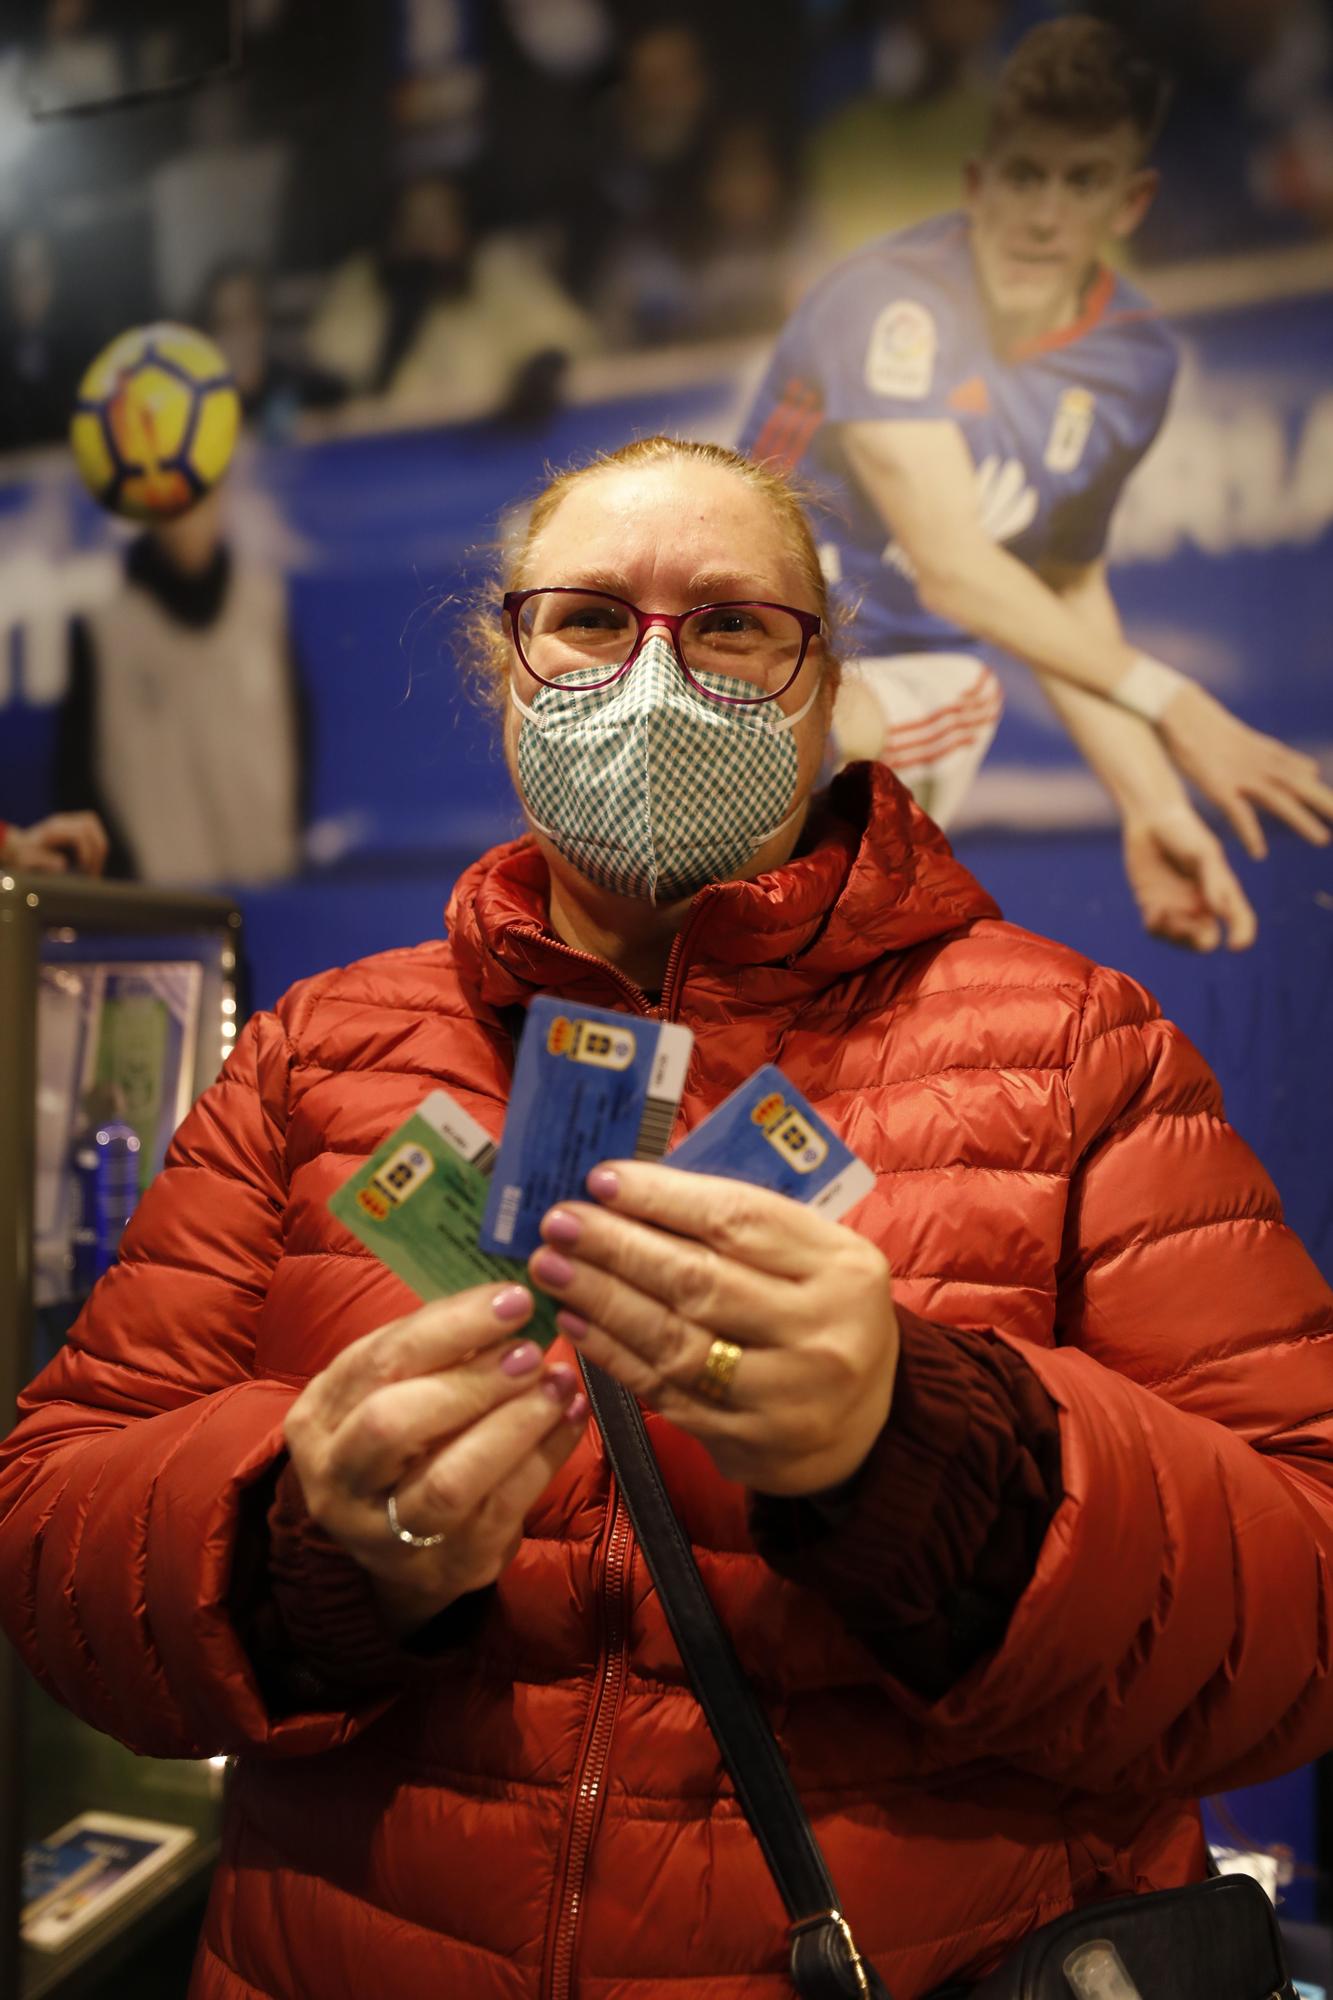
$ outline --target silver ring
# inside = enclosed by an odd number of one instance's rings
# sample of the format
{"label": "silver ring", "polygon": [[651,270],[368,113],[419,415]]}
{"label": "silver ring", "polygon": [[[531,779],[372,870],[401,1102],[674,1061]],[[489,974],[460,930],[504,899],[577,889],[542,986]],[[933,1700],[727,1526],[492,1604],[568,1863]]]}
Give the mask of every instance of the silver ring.
{"label": "silver ring", "polygon": [[423,1536],[416,1535],[402,1525],[398,1516],[395,1493],[391,1490],[386,1498],[386,1517],[391,1534],[403,1545],[416,1549],[426,1549],[439,1545],[445,1538],[444,1534],[439,1532]]}

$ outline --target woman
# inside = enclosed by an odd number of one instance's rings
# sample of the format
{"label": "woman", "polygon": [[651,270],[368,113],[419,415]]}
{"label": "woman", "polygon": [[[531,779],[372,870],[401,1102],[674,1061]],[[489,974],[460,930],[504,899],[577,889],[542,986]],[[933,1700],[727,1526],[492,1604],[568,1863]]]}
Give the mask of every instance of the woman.
{"label": "woman", "polygon": [[[788,490],[725,449],[650,439],[552,485],[539,502],[483,642],[532,836],[483,857],[457,886],[448,939],[312,978],[247,1027],[220,1081],[193,1110],[68,1348],[30,1390],[0,1477],[8,1627],[47,1686],[91,1720],[151,1754],[237,1753],[226,1841],[194,1973],[193,2000],[785,1993],[784,1917],[644,1577],[572,1364],[581,1350],[637,1390],[702,1572],[769,1711],[859,1938],[900,2000],[984,1971],[1020,1933],[1082,1900],[1195,1879],[1205,1860],[1194,1795],[1294,1766],[1333,1742],[1326,1589],[1333,1542],[1328,1292],[1281,1221],[1275,1191],[1223,1119],[1210,1073],[1134,982],[1007,925],[887,771],[858,768],[815,797],[837,671],[815,549]],[[687,1020],[697,1038],[680,1120],[688,1128],[762,1060],[776,1059],[879,1175],[848,1229],[759,1191],[614,1161],[547,1217],[531,1278],[561,1301],[562,1340],[545,1359],[522,1335],[532,1296],[516,1284],[422,1307],[334,1225],[326,1198],[436,1084],[499,1132],[518,1014],[536,992]]]}

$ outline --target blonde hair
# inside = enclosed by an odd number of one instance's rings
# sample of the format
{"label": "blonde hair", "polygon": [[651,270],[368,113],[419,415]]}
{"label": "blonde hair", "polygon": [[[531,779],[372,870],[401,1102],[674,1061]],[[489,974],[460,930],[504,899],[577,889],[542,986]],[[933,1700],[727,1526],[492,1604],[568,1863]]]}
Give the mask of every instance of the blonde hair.
{"label": "blonde hair", "polygon": [[463,622],[463,672],[483,704],[499,711],[506,702],[510,667],[508,643],[497,612],[497,599],[505,590],[521,587],[536,541],[573,487],[604,472],[659,464],[698,463],[739,475],[761,494],[778,517],[788,546],[798,565],[813,608],[821,615],[826,681],[835,687],[840,671],[834,614],[810,524],[795,486],[786,476],[724,445],[657,434],[597,455],[550,478],[531,506],[521,536],[502,553],[497,572],[475,598]]}

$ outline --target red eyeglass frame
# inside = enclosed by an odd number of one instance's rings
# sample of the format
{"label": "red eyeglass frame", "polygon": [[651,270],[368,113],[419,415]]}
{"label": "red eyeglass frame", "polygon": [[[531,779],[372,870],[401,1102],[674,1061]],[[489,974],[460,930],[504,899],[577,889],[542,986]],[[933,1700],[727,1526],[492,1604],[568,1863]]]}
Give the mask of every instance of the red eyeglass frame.
{"label": "red eyeglass frame", "polygon": [[[559,686],[537,674],[525,657],[517,623],[523,604],[535,596],[569,595],[600,598],[629,610],[636,622],[637,634],[627,659],[601,682],[585,683],[567,692],[593,693],[612,685],[631,670],[653,625],[667,629],[676,657],[686,681],[708,700],[722,704],[741,706],[761,705],[781,697],[797,680],[812,640],[822,634],[823,622],[821,615],[770,600],[749,599],[720,601],[698,605],[681,614],[650,613],[614,593],[575,586],[538,586],[530,589],[504,592],[501,605],[520,664],[540,686]],[[796,619],[803,635],[794,668],[783,686],[752,698],[718,695],[707,688],[693,675],[681,652],[680,636],[684,623],[704,612],[749,607],[778,610]]]}

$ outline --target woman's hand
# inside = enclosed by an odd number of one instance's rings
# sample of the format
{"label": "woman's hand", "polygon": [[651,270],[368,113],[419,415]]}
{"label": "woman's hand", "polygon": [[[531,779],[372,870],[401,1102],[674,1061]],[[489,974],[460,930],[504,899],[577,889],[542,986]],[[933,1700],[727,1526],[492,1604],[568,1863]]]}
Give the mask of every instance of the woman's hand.
{"label": "woman's hand", "polygon": [[[863,1464],[889,1413],[898,1354],[898,1337],[888,1262],[868,1240],[785,1197],[734,1181],[640,1163],[619,1162],[593,1170],[587,1182],[598,1203],[563,1202],[543,1219],[544,1246],[528,1262],[534,1281],[563,1304],[556,1321],[592,1360],[704,1445],[723,1474],[757,1491],[794,1496],[836,1486]],[[696,1386],[717,1338],[743,1349],[723,1405],[709,1400]]]}
{"label": "woman's hand", "polygon": [[1257,933],[1256,915],[1226,857],[1222,844],[1189,803],[1177,802],[1158,810],[1126,815],[1122,836],[1124,867],[1147,932],[1205,953],[1224,941],[1232,951],[1247,949]]}
{"label": "woman's hand", "polygon": [[77,872],[100,876],[109,850],[108,836],[100,819],[91,811],[55,813],[25,829],[10,825],[0,838],[0,862],[28,873],[65,873],[72,863]]}
{"label": "woman's hand", "polygon": [[1330,837],[1327,821],[1333,818],[1333,789],[1322,781],[1317,760],[1243,724],[1203,688],[1190,684],[1175,695],[1156,726],[1177,766],[1222,810],[1250,857],[1261,860],[1268,852],[1256,805],[1270,812],[1314,845],[1326,845]]}
{"label": "woman's hand", "polygon": [[[517,1551],[525,1515],[579,1441],[589,1409],[574,1368],[548,1363],[535,1343],[510,1338],[531,1314],[533,1300],[523,1287],[491,1284],[430,1304],[355,1341],[309,1382],[288,1413],[284,1436],[312,1518],[368,1572],[396,1631],[412,1631],[457,1598],[493,1582]],[[417,1535],[444,1534],[440,1545],[420,1551],[395,1540],[386,1521],[386,1500],[392,1491],[401,1525]]]}

